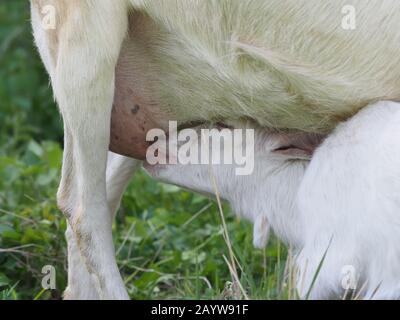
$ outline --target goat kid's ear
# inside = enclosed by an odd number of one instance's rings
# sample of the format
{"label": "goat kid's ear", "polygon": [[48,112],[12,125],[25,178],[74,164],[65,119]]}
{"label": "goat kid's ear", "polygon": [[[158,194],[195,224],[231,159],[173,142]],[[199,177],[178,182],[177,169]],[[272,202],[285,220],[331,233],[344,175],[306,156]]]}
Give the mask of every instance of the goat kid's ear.
{"label": "goat kid's ear", "polygon": [[281,155],[289,159],[297,159],[310,160],[315,150],[322,142],[324,138],[323,135],[308,133],[277,133],[276,135],[278,143],[276,148],[272,151],[274,154]]}

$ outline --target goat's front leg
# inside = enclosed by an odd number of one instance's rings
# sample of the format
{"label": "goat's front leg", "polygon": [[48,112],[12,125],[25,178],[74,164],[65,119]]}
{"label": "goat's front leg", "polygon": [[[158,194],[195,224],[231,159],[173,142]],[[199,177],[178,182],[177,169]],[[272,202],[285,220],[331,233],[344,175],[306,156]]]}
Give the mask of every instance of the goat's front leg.
{"label": "goat's front leg", "polygon": [[101,299],[127,299],[128,297],[116,263],[111,231],[112,215],[107,201],[106,186],[106,170],[109,141],[111,111],[114,93],[114,72],[120,49],[127,27],[127,12],[122,3],[104,2],[92,6],[87,0],[73,9],[73,19],[67,19],[59,35],[59,44],[56,69],[53,79],[53,88],[65,123],[67,153],[64,157],[62,181],[58,193],[58,201],[61,208],[68,218],[69,230],[76,240],[76,245],[99,293]]}

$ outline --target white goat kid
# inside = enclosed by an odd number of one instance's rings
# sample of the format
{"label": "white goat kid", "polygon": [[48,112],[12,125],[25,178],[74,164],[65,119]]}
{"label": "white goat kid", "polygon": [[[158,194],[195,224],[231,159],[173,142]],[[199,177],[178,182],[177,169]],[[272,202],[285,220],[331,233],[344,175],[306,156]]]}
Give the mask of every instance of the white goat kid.
{"label": "white goat kid", "polygon": [[348,121],[340,125],[316,150],[310,162],[302,157],[283,154],[279,151],[282,143],[280,135],[271,134],[262,129],[256,129],[255,146],[255,172],[248,176],[235,176],[235,165],[213,165],[210,170],[209,165],[144,165],[153,177],[204,193],[214,194],[210,174],[214,175],[220,196],[228,201],[235,212],[254,222],[254,239],[257,246],[265,245],[269,224],[278,237],[294,248],[297,254],[295,261],[298,271],[297,289],[301,297],[306,297],[319,264],[323,262],[309,298],[341,298],[346,288],[346,277],[353,276],[350,287],[356,283],[358,292],[363,298],[400,298],[400,105],[393,102],[380,102],[364,109]]}

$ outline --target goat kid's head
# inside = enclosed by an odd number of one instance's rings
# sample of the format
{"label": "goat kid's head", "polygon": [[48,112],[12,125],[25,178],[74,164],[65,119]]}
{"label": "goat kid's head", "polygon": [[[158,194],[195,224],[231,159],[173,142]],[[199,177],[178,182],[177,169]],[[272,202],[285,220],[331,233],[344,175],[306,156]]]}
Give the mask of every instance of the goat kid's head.
{"label": "goat kid's head", "polygon": [[[254,243],[257,247],[263,247],[267,241],[269,221],[279,214],[289,214],[293,209],[293,205],[297,190],[314,149],[321,142],[321,137],[304,133],[281,133],[273,132],[260,128],[253,128],[247,123],[237,123],[232,127],[216,125],[212,130],[217,136],[209,135],[205,137],[204,132],[205,126],[193,128],[186,141],[165,141],[165,148],[157,150],[158,154],[165,153],[169,163],[151,165],[147,162],[144,166],[147,172],[153,177],[164,182],[173,184],[214,197],[217,193],[220,198],[229,202],[236,214],[243,216],[255,224]],[[247,174],[238,174],[238,169],[243,168],[243,158],[238,162],[241,155],[254,160],[251,172]],[[189,152],[196,153],[191,155],[192,162],[187,158]],[[184,153],[186,158],[181,158]]]}

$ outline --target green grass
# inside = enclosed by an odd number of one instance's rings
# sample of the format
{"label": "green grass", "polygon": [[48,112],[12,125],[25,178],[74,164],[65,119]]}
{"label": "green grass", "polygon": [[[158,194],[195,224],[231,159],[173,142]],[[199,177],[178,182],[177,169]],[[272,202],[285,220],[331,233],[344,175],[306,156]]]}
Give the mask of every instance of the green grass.
{"label": "green grass", "polygon": [[[59,299],[66,284],[66,246],[64,235],[66,224],[64,218],[56,206],[55,197],[59,177],[62,152],[62,131],[60,117],[54,104],[48,80],[34,47],[30,30],[28,1],[22,0],[0,2],[0,239],[0,299]],[[131,297],[137,299],[192,299],[243,298],[243,294],[230,284],[232,277],[224,256],[230,261],[230,253],[226,243],[217,204],[199,195],[154,181],[141,172],[132,181],[124,197],[114,227],[114,233],[118,262]],[[228,206],[224,205],[223,210],[241,285],[251,299],[284,299],[293,297],[291,276],[284,278],[286,251],[274,238],[265,250],[254,249],[252,245],[252,229],[251,225],[234,217]],[[57,273],[57,290],[41,292],[42,267],[49,264],[55,266]]]}

